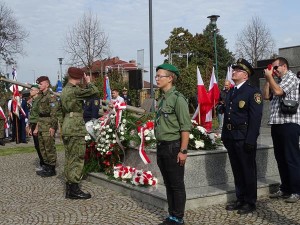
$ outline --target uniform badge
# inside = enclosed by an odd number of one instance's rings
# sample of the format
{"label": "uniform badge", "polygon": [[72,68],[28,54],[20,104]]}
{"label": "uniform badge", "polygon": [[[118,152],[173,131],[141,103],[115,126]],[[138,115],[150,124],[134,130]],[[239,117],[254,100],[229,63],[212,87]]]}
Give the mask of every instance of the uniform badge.
{"label": "uniform badge", "polygon": [[52,107],[55,107],[55,103],[50,103],[51,108]]}
{"label": "uniform badge", "polygon": [[99,101],[98,100],[94,100],[94,105],[97,106],[99,105]]}
{"label": "uniform badge", "polygon": [[262,100],[262,97],[260,93],[255,93],[254,95],[254,99],[257,104],[261,104]]}
{"label": "uniform badge", "polygon": [[243,100],[239,101],[239,108],[243,108],[245,105],[245,101],[241,101]]}

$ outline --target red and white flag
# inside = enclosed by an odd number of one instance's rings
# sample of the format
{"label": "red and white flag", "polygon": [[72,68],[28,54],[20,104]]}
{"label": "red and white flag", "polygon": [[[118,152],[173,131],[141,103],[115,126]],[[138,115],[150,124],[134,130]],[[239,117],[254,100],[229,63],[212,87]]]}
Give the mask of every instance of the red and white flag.
{"label": "red and white flag", "polygon": [[208,95],[211,101],[211,107],[209,111],[206,115],[205,125],[204,127],[208,130],[206,131],[211,131],[212,127],[212,115],[215,105],[218,103],[220,94],[220,90],[219,90],[217,81],[215,76],[214,67],[212,73],[210,83],[208,94]]}
{"label": "red and white flag", "polygon": [[[197,98],[198,102],[198,106],[192,118],[194,121],[195,119],[197,123],[201,125],[205,123],[205,119],[206,115],[210,108],[211,103],[209,97],[208,97],[206,89],[204,85],[200,71],[198,67],[197,68],[197,87],[198,93]],[[200,109],[200,115],[199,112],[199,107]],[[199,122],[199,118],[200,116],[200,120]]]}
{"label": "red and white flag", "polygon": [[232,68],[230,65],[227,70],[226,80],[230,81],[231,85],[232,88],[234,85],[234,83],[232,79]]}
{"label": "red and white flag", "polygon": [[7,119],[1,106],[0,107],[0,117],[5,121],[4,128],[5,129],[9,128],[9,125]]}

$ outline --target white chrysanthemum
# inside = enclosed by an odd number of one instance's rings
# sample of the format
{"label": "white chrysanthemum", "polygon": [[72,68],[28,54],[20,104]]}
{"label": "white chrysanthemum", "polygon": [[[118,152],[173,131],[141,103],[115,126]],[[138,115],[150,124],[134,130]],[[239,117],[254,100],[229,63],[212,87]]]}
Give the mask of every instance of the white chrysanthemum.
{"label": "white chrysanthemum", "polygon": [[119,127],[119,131],[124,131],[124,127],[122,125]]}
{"label": "white chrysanthemum", "polygon": [[111,136],[114,138],[116,138],[116,135],[114,134]]}
{"label": "white chrysanthemum", "polygon": [[149,130],[147,129],[144,130],[144,135],[148,135],[149,134]]}
{"label": "white chrysanthemum", "polygon": [[121,135],[125,135],[124,134],[123,130],[122,132],[120,132]]}
{"label": "white chrysanthemum", "polygon": [[85,137],[85,141],[87,141],[91,140],[91,139],[90,135],[86,135]]}
{"label": "white chrysanthemum", "polygon": [[110,129],[108,129],[108,132],[112,132],[113,131],[110,127]]}
{"label": "white chrysanthemum", "polygon": [[195,121],[197,120],[191,120],[192,123],[197,124],[199,124]]}
{"label": "white chrysanthemum", "polygon": [[104,137],[107,139],[110,137],[108,134]]}
{"label": "white chrysanthemum", "polygon": [[106,133],[107,132],[103,131],[101,133],[102,136],[106,135]]}
{"label": "white chrysanthemum", "polygon": [[206,131],[207,132],[205,128],[201,126],[197,126],[197,128],[201,133],[206,135]]}
{"label": "white chrysanthemum", "polygon": [[124,136],[121,136],[120,139],[122,141],[125,139]]}
{"label": "white chrysanthemum", "polygon": [[151,138],[147,136],[148,137],[145,137],[146,142],[147,141],[151,140]]}
{"label": "white chrysanthemum", "polygon": [[128,120],[124,119],[123,118],[122,123],[126,123],[127,121]]}
{"label": "white chrysanthemum", "polygon": [[112,143],[116,143],[116,140],[113,140]]}
{"label": "white chrysanthemum", "polygon": [[109,143],[109,140],[105,140],[105,143]]}
{"label": "white chrysanthemum", "polygon": [[200,148],[204,148],[204,143],[201,139],[200,141],[195,141],[195,145],[197,146],[195,146],[198,150]]}
{"label": "white chrysanthemum", "polygon": [[191,133],[189,136],[189,139],[193,139],[194,137],[193,133],[192,135]]}

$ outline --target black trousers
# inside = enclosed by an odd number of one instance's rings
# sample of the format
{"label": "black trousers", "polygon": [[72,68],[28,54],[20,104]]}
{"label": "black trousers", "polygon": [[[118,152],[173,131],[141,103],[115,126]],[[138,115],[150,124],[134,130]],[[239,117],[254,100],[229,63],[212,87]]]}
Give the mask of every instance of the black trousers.
{"label": "black trousers", "polygon": [[235,188],[237,200],[242,201],[249,204],[254,205],[256,204],[257,196],[257,179],[256,156],[256,149],[252,151],[245,151],[244,146],[244,140],[234,140],[224,139],[223,143],[228,152],[229,157],[234,177]]}
{"label": "black trousers", "polygon": [[300,194],[300,152],[299,145],[300,125],[293,123],[288,123],[284,124],[275,124],[271,125],[271,132],[274,148],[274,152],[277,163],[280,176],[281,180],[281,184],[280,189],[284,192],[291,194],[291,193],[295,193]]}
{"label": "black trousers", "polygon": [[[34,146],[37,152],[40,162],[40,166],[44,165],[46,163],[44,163],[42,155],[40,151],[39,145],[38,136],[32,135],[34,143]],[[31,123],[30,126],[31,131],[33,132],[37,124],[35,123]]]}
{"label": "black trousers", "polygon": [[184,166],[180,166],[177,162],[177,156],[180,149],[180,140],[176,141],[168,142],[159,142],[157,146],[157,163],[159,167],[163,177],[164,183],[166,187],[166,191],[168,203],[168,210],[170,215],[179,218],[183,218],[184,214],[186,200],[186,196],[184,180]]}

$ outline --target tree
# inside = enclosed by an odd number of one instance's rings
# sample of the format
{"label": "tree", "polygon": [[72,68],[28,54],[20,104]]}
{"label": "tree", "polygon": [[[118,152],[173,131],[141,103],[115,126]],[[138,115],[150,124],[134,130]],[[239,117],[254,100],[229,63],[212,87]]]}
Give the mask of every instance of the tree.
{"label": "tree", "polygon": [[252,66],[257,67],[257,61],[263,59],[270,58],[274,53],[274,48],[275,44],[270,32],[266,25],[262,21],[259,17],[253,17],[251,21],[241,33],[237,36],[236,47],[236,56],[239,57],[244,58],[252,63]]}
{"label": "tree", "polygon": [[5,63],[9,65],[17,63],[16,62],[15,57],[20,54],[20,55],[24,55],[25,53],[23,47],[23,42],[25,41],[29,34],[18,24],[16,19],[13,16],[13,11],[7,7],[4,3],[0,3],[0,55],[1,59],[5,61]]}
{"label": "tree", "polygon": [[71,64],[75,64],[79,66],[84,66],[91,72],[92,63],[97,59],[101,59],[105,56],[109,56],[109,48],[108,37],[100,26],[100,22],[95,14],[95,16],[90,12],[85,13],[79,21],[68,33],[66,39],[66,45],[64,48],[66,53],[70,55],[71,60]]}
{"label": "tree", "polygon": [[[188,99],[195,97],[197,90],[196,66],[198,66],[201,72],[203,80],[207,88],[209,84],[212,70],[214,63],[214,54],[213,25],[209,24],[201,34],[196,33],[194,36],[187,30],[181,27],[172,29],[169,39],[165,41],[167,47],[161,50],[161,54],[168,57],[170,52],[172,52],[172,64],[176,66],[180,71],[180,76],[178,82],[176,82],[176,88],[185,95]],[[227,74],[227,66],[234,61],[233,55],[226,47],[226,40],[219,34],[217,34],[216,39],[218,54],[219,82],[221,85]],[[184,54],[188,53],[188,68],[186,63],[187,57],[178,57],[178,53]],[[164,61],[168,63],[168,60]]]}

